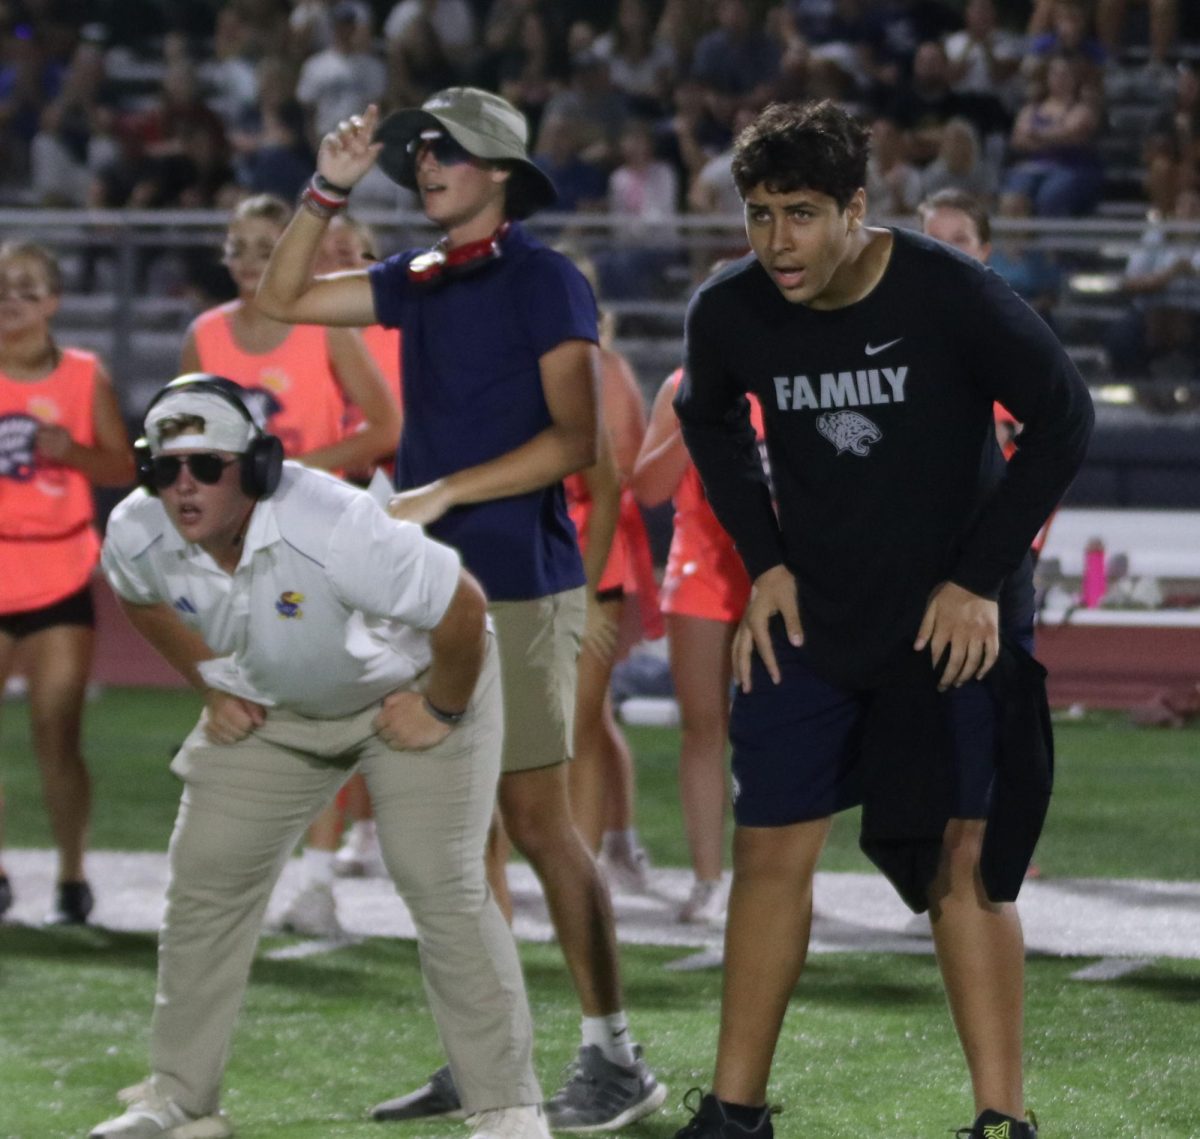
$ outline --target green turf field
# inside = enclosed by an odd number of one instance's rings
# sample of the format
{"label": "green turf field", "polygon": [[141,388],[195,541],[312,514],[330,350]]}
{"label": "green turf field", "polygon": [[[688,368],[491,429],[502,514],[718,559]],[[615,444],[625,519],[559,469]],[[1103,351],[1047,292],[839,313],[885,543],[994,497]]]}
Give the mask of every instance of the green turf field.
{"label": "green turf field", "polygon": [[[258,963],[227,1079],[226,1106],[245,1139],[466,1135],[457,1124],[402,1128],[361,1122],[367,1106],[416,1082],[439,1062],[436,1039],[423,1001],[412,943],[376,939],[322,957]],[[781,1139],[931,1139],[970,1122],[969,1094],[933,962],[925,957],[854,954],[814,958],[794,999],[775,1070],[771,1097],[786,1108],[775,1124]],[[1200,1134],[1200,961],[1161,961],[1117,981],[1090,984],[1071,979],[1079,960],[1033,959],[1028,982],[1029,1101],[1043,1119],[1042,1139],[1193,1139]],[[154,971],[153,937],[93,930],[54,932],[4,926],[0,935],[0,1139],[54,1139],[79,1135],[117,1109],[112,1092],[145,1074],[145,1042]],[[1106,715],[1059,727],[1059,787],[1038,859],[1050,874],[1189,879],[1200,877],[1200,841],[1193,823],[1200,759],[1200,731],[1166,732],[1129,729],[1121,717]],[[165,765],[194,718],[197,703],[189,694],[110,691],[89,707],[88,752],[96,778],[96,847],[162,850],[169,832],[177,788]],[[667,1139],[687,1116],[678,1104],[686,1088],[708,1081],[715,1040],[719,974],[664,972],[677,949],[630,947],[623,954],[633,1027],[671,1091],[666,1111],[630,1131],[652,1139]],[[667,730],[641,729],[629,733],[640,763],[640,826],[656,864],[683,865],[685,855],[672,783],[677,735]],[[577,1042],[577,1017],[554,946],[521,947],[538,1031],[538,1072],[550,1086]],[[28,745],[24,704],[12,703],[0,715],[0,773],[7,793],[9,846],[49,846]],[[866,869],[848,817],[837,826],[823,869]]]}

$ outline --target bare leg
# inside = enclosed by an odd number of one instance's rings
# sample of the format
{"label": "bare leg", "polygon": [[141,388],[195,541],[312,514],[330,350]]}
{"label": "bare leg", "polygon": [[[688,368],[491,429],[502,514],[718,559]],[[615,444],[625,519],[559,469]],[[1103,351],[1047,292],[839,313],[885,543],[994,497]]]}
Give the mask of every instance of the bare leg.
{"label": "bare leg", "polygon": [[724,860],[724,819],[728,795],[725,757],[728,731],[730,694],[730,648],[734,625],[697,617],[667,615],[671,671],[681,712],[682,730],[679,764],[679,785],[686,834],[696,879],[711,881],[720,877]]}
{"label": "bare leg", "polygon": [[50,627],[27,638],[31,722],[34,748],[40,770],[44,799],[59,857],[58,882],[82,881],[84,877],[83,861],[91,810],[91,783],[80,749],[82,714],[94,643],[94,631],[74,624]]}
{"label": "bare leg", "polygon": [[604,830],[609,831],[624,831],[634,827],[636,811],[636,782],[633,756],[625,736],[614,715],[610,690],[606,689],[602,712],[602,728],[605,739],[604,779],[605,787],[604,814]]}
{"label": "bare leg", "polygon": [[[12,672],[16,648],[16,639],[0,633],[0,706],[3,701],[3,693],[9,677]],[[6,805],[2,786],[0,786],[0,877],[6,876],[3,867],[2,857],[5,844],[5,829]]]}
{"label": "bare leg", "polygon": [[505,828],[517,849],[528,859],[543,886],[552,921],[585,1016],[606,1016],[623,1008],[611,901],[594,858],[571,819],[565,763],[530,771],[510,772],[501,775],[499,797]]}
{"label": "bare leg", "polygon": [[1022,1064],[1024,952],[1022,929],[1014,904],[989,902],[985,895],[979,873],[979,860],[986,823],[982,820],[951,820],[947,828],[941,865],[931,893],[931,920],[935,949],[954,1023],[967,1061],[978,1113],[988,1108],[1023,1119]]}
{"label": "bare leg", "polygon": [[308,830],[305,844],[307,848],[328,853],[336,852],[342,831],[343,813],[336,797],[314,819]]}
{"label": "bare leg", "polygon": [[[598,852],[605,827],[606,783],[608,773],[610,740],[604,724],[604,708],[614,661],[585,648],[579,655],[575,712],[573,757],[568,769],[571,816],[590,850]],[[599,603],[610,619],[619,622],[622,601],[609,601]]]}
{"label": "bare leg", "polygon": [[490,889],[506,921],[511,925],[513,918],[513,904],[507,876],[507,865],[511,852],[511,843],[505,830],[499,809],[494,811],[487,837],[485,851],[486,873]]}
{"label": "bare leg", "polygon": [[356,772],[345,785],[346,807],[345,814],[353,822],[360,822],[370,820],[373,816],[373,810],[369,792],[364,778],[360,772]]}
{"label": "bare leg", "polygon": [[764,1105],[773,1056],[786,1008],[805,962],[811,926],[813,874],[831,822],[823,819],[776,828],[737,827],[734,838],[734,872],[725,937],[725,972],[714,1090],[719,1099],[748,1106]]}

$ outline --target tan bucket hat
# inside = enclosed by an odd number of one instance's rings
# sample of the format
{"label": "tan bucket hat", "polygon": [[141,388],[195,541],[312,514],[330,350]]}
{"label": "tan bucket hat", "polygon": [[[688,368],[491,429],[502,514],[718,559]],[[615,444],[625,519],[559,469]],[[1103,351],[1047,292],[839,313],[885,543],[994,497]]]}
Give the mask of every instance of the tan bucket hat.
{"label": "tan bucket hat", "polygon": [[513,161],[516,165],[512,177],[521,179],[530,214],[557,201],[557,192],[550,178],[529,159],[528,152],[528,122],[520,110],[496,94],[475,87],[451,87],[435,93],[418,108],[408,108],[393,112],[375,130],[374,141],[385,144],[378,161],[381,168],[393,181],[409,189],[416,190],[415,156],[409,152],[409,144],[426,130],[444,130],[470,154],[480,159]]}

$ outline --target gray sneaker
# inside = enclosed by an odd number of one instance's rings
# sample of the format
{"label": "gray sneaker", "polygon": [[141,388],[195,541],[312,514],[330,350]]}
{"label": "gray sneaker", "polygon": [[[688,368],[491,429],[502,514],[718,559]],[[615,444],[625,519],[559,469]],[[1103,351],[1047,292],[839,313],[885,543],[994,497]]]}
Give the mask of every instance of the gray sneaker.
{"label": "gray sneaker", "polygon": [[466,1118],[449,1066],[443,1066],[431,1075],[427,1083],[411,1093],[382,1102],[371,1109],[371,1119],[378,1121],[400,1121],[424,1118],[443,1117],[457,1119]]}
{"label": "gray sneaker", "polygon": [[667,1088],[660,1084],[643,1059],[640,1047],[635,1047],[635,1063],[628,1067],[614,1064],[607,1060],[597,1045],[582,1046],[571,1066],[566,1083],[545,1103],[547,1121],[551,1131],[582,1132],[613,1130],[634,1122],[660,1108],[667,1095]]}

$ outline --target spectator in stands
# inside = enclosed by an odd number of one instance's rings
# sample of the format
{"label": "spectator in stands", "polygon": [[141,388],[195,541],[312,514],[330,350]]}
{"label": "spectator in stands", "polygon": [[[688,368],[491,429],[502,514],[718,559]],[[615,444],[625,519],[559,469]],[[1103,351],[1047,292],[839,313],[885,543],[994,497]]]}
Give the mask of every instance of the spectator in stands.
{"label": "spectator in stands", "polygon": [[546,105],[552,96],[566,86],[567,70],[564,48],[554,40],[551,22],[542,9],[533,7],[520,18],[516,42],[495,60],[500,94],[522,110],[529,122],[531,134],[536,137]]}
{"label": "spectator in stands", "polygon": [[1078,217],[1092,212],[1103,193],[1104,168],[1097,144],[1102,123],[1094,105],[1084,92],[1082,62],[1064,53],[1054,56],[1048,64],[1045,97],[1027,102],[1019,112],[1010,141],[1010,149],[1017,160],[1003,179],[1003,193],[1023,195],[1031,204],[1035,217]]}
{"label": "spectator in stands", "polygon": [[768,36],[762,27],[753,17],[748,0],[717,0],[715,12],[718,26],[697,43],[690,73],[708,87],[729,95],[749,97],[749,101],[762,105],[769,97],[771,85],[779,75],[780,45]]}
{"label": "spectator in stands", "polygon": [[122,130],[124,142],[123,155],[100,172],[98,205],[152,208],[172,206],[211,207],[220,203],[222,193],[233,179],[224,124],[201,96],[195,67],[183,54],[175,54],[166,65],[156,104],[147,111],[126,117]]}
{"label": "spectator in stands", "polygon": [[36,28],[28,23],[21,23],[0,40],[0,168],[3,181],[20,181],[29,169],[30,147],[39,127],[43,108],[58,96],[66,64],[48,56]]}
{"label": "spectator in stands", "polygon": [[548,38],[554,52],[567,60],[574,51],[568,43],[568,26],[564,6],[542,0],[495,0],[487,8],[486,15],[482,18],[483,28],[479,59],[475,69],[476,84],[491,90],[498,86],[500,61],[510,53],[519,52],[522,33],[522,22],[527,13],[536,12],[548,27]]}
{"label": "spectator in stands", "polygon": [[628,96],[632,112],[646,118],[654,118],[664,113],[669,105],[671,87],[676,73],[674,52],[666,41],[655,37],[650,8],[641,0],[619,0],[613,28],[596,39],[593,50],[608,61],[613,85]]}
{"label": "spectator in stands", "polygon": [[537,137],[537,148],[532,160],[552,181],[558,193],[555,209],[566,213],[599,212],[607,208],[608,175],[601,166],[582,157],[578,122],[560,113],[555,113],[543,118]]}
{"label": "spectator in stands", "polygon": [[704,35],[716,28],[715,0],[664,0],[654,32],[655,40],[667,45],[673,56],[676,75],[681,78],[691,74],[696,47]]}
{"label": "spectator in stands", "polygon": [[[1015,228],[1007,228],[995,233],[988,265],[1008,283],[1011,288],[1042,317],[1051,328],[1055,328],[1054,307],[1058,304],[1063,282],[1063,274],[1053,255],[1037,247],[1028,233]],[[1029,200],[1020,195],[1002,195],[998,205],[998,216],[1008,222],[1030,216],[1031,208]]]}
{"label": "spectator in stands", "polygon": [[1021,69],[1022,77],[1034,86],[1033,98],[1044,93],[1050,60],[1055,56],[1064,54],[1079,63],[1082,82],[1089,96],[1099,103],[1103,90],[1103,70],[1108,60],[1108,52],[1091,31],[1091,12],[1084,0],[1037,0],[1027,30],[1030,41]]}
{"label": "spectator in stands", "polygon": [[1014,109],[1021,98],[1017,79],[1024,50],[1023,38],[998,25],[994,0],[967,0],[963,13],[963,28],[947,35],[943,42],[949,65],[949,76],[952,87],[957,93],[992,96]]}
{"label": "spectator in stands", "polygon": [[296,77],[290,62],[278,56],[266,56],[257,64],[258,96],[255,104],[240,115],[230,136],[237,179],[240,185],[251,194],[268,193],[290,201],[302,190],[311,173],[313,156],[308,144],[304,111],[295,94]]}
{"label": "spectator in stands", "polygon": [[101,170],[117,160],[121,148],[116,133],[119,107],[116,89],[106,75],[104,48],[99,43],[83,41],[76,48],[57,97],[47,104],[41,115],[40,128],[31,143],[31,183],[35,204],[50,206],[84,206],[92,201],[93,182]]}
{"label": "spectator in stands", "polygon": [[[1149,14],[1149,65],[1164,70],[1177,45],[1176,40],[1179,22],[1179,11],[1178,0],[1143,0]],[[1096,15],[1097,36],[1112,56],[1117,56],[1121,49],[1127,11],[1127,0],[1097,0]]]}
{"label": "spectator in stands", "polygon": [[675,169],[681,187],[689,187],[708,161],[726,149],[732,140],[730,125],[717,120],[712,113],[705,87],[697,80],[685,75],[679,81],[672,92],[673,112],[658,122],[655,129],[655,153]]}
{"label": "spectator in stands", "polygon": [[926,198],[942,189],[954,189],[977,197],[986,205],[993,200],[996,188],[993,174],[984,161],[977,130],[966,118],[956,117],[947,122],[943,129],[941,143],[937,157],[920,172],[921,198]]}
{"label": "spectator in stands", "polygon": [[[399,0],[386,17],[383,27],[390,58],[402,57],[410,71],[416,73],[429,90],[466,81],[479,53],[474,10],[468,0]],[[371,100],[361,99],[359,107]]]}
{"label": "spectator in stands", "polygon": [[871,132],[871,148],[867,166],[866,188],[867,206],[872,219],[909,217],[914,213],[921,198],[921,173],[907,158],[907,138],[900,130],[894,119],[882,115],[873,121]]}
{"label": "spectator in stands", "polygon": [[1121,293],[1131,301],[1126,316],[1109,326],[1105,341],[1114,370],[1121,377],[1140,378],[1156,372],[1192,375],[1200,359],[1200,244],[1193,233],[1164,230],[1162,221],[1194,224],[1200,220],[1200,191],[1191,187],[1180,190],[1170,214],[1153,216],[1138,248],[1129,257],[1121,285]]}
{"label": "spectator in stands", "polygon": [[1178,65],[1173,90],[1149,127],[1142,153],[1145,187],[1150,206],[1162,213],[1170,213],[1180,189],[1194,183],[1200,170],[1200,75],[1192,63]]}
{"label": "spectator in stands", "polygon": [[608,62],[591,50],[573,55],[570,63],[569,82],[567,89],[553,96],[545,106],[545,115],[558,114],[573,120],[580,134],[581,156],[610,170],[619,162],[619,140],[629,116],[628,98],[613,86]]}
{"label": "spectator in stands", "polygon": [[295,94],[308,115],[308,142],[314,150],[322,137],[342,120],[357,112],[363,105],[381,99],[387,85],[387,70],[381,60],[358,46],[363,11],[352,0],[339,0],[332,12],[333,41],[329,48],[308,58],[301,67]]}
{"label": "spectator in stands", "polygon": [[936,157],[940,149],[943,129],[950,119],[965,112],[963,99],[952,90],[950,82],[950,69],[945,50],[939,41],[929,40],[920,44],[914,56],[911,81],[902,85],[889,102],[888,112],[905,135],[905,155],[915,167],[923,168]]}
{"label": "spectator in stands", "polygon": [[[9,242],[0,247],[0,418],[5,426],[0,451],[0,494],[5,518],[0,543],[0,692],[12,672],[16,650],[21,646],[28,678],[32,742],[58,859],[54,900],[45,919],[48,924],[84,924],[94,904],[84,865],[91,811],[91,784],[81,749],[81,724],[93,650],[95,623],[90,578],[98,560],[99,540],[93,525],[92,486],[123,486],[133,480],[133,461],[115,393],[105,369],[92,353],[58,346],[50,327],[64,291],[61,272],[55,257],[38,245]],[[0,916],[12,903],[12,887],[0,868]],[[0,793],[0,839],[3,833],[3,797]]]}
{"label": "spectator in stands", "polygon": [[231,129],[241,114],[254,105],[258,94],[258,78],[253,47],[253,33],[237,5],[225,5],[216,14],[212,56],[203,69],[207,104],[219,114],[227,130]]}
{"label": "spectator in stands", "polygon": [[680,190],[675,172],[671,165],[655,157],[653,127],[643,120],[631,119],[623,131],[620,141],[621,164],[610,174],[608,188],[608,209],[616,224],[613,234],[613,246],[598,257],[604,294],[613,298],[659,296],[663,291],[662,273],[676,256],[670,247],[676,234],[675,221]]}

